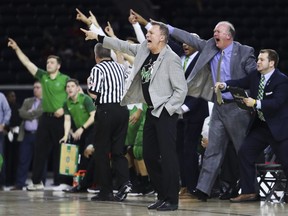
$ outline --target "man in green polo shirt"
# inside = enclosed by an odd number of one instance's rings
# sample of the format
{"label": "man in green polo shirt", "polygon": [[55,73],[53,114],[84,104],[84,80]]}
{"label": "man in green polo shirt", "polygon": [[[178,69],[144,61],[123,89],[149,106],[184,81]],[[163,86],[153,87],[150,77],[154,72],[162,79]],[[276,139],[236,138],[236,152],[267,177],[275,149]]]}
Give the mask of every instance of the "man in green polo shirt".
{"label": "man in green polo shirt", "polygon": [[[43,114],[40,119],[36,135],[32,173],[32,184],[26,188],[30,191],[43,190],[44,188],[42,181],[43,172],[46,167],[47,161],[50,155],[51,151],[53,151],[53,156],[54,186],[64,182],[65,178],[59,176],[59,170],[60,148],[59,141],[63,135],[64,131],[63,127],[64,121],[64,116],[63,118],[64,111],[62,107],[67,98],[67,94],[65,90],[66,83],[69,78],[67,75],[62,74],[59,70],[61,66],[61,59],[57,56],[51,55],[47,57],[46,71],[39,68],[29,60],[29,59],[22,51],[13,39],[9,38],[8,47],[12,48],[21,62],[35,78],[39,80],[42,86],[43,95],[42,98]],[[65,189],[60,187],[59,190]]]}
{"label": "man in green polo shirt", "polygon": [[[64,109],[64,135],[60,142],[66,143],[70,134],[73,139],[75,143],[79,145],[79,151],[82,155],[85,147],[92,143],[93,139],[92,132],[93,134],[92,126],[93,126],[96,109],[91,98],[87,95],[79,92],[80,88],[78,80],[74,79],[68,79],[66,86],[66,91],[68,95],[68,98],[63,107]],[[87,163],[88,161],[83,157],[81,157],[80,165],[77,169],[86,169]]]}

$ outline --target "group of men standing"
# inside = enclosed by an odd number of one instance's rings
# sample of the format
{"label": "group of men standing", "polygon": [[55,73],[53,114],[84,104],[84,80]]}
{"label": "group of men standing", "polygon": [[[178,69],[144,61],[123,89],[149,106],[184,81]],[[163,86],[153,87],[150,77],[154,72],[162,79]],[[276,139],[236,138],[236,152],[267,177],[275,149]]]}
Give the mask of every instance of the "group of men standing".
{"label": "group of men standing", "polygon": [[[79,138],[92,123],[92,115],[95,123],[93,144],[95,150],[92,157],[95,161],[97,178],[101,191],[91,200],[110,201],[124,201],[130,188],[127,160],[124,156],[124,147],[129,115],[126,105],[137,103],[146,103],[148,107],[143,132],[143,156],[150,179],[157,193],[157,200],[148,206],[148,210],[169,211],[178,209],[179,189],[179,172],[183,181],[190,181],[185,170],[180,173],[176,142],[178,114],[186,118],[189,111],[193,114],[196,110],[188,106],[190,96],[214,102],[209,128],[209,143],[204,155],[203,163],[197,183],[189,188],[189,192],[205,202],[210,194],[223,161],[228,143],[232,142],[237,152],[239,152],[242,194],[230,200],[234,202],[257,201],[259,197],[254,184],[255,180],[253,165],[259,153],[270,145],[283,166],[284,172],[288,177],[288,162],[284,154],[288,148],[286,122],[288,103],[288,78],[276,69],[279,58],[274,50],[267,49],[260,52],[256,63],[253,48],[234,41],[235,31],[234,26],[225,20],[215,25],[213,38],[204,40],[190,33],[156,21],[151,21],[151,26],[146,35],[146,40],[140,44],[133,44],[117,39],[99,35],[93,32],[82,29],[86,36],[86,40],[95,39],[99,42],[94,49],[96,65],[92,70],[88,82],[88,93],[96,101],[97,111],[91,108],[87,113],[87,121],[76,121],[77,130],[74,136]],[[14,49],[20,61],[25,65],[29,72],[41,82],[43,91],[43,112],[38,125],[32,178],[33,184],[28,186],[27,190],[37,190],[45,188],[41,181],[49,151],[54,148],[59,157],[59,140],[63,137],[64,131],[63,105],[67,98],[66,88],[70,78],[59,72],[61,62],[57,56],[48,56],[46,71],[40,69],[29,60],[13,40],[9,39],[8,46]],[[179,58],[167,44],[169,35],[179,41],[195,48],[199,53],[194,61],[190,60],[192,67],[186,67],[187,62]],[[111,60],[110,52],[107,48],[120,51],[135,56],[133,68],[124,88],[125,76],[124,68],[119,64]],[[236,86],[251,90],[251,95],[243,102],[249,107],[255,107],[254,113],[239,109],[230,93],[226,91],[226,86]],[[116,175],[119,189],[118,193],[113,196],[111,164]],[[188,127],[200,132],[199,127],[188,121]],[[89,99],[78,98],[68,103],[86,101],[89,105]],[[190,138],[184,141],[184,146],[189,147]],[[208,112],[207,103],[202,101],[204,109]],[[66,124],[64,142],[69,127]],[[55,167],[59,167],[59,160],[55,160]],[[203,123],[206,114],[198,121]],[[264,83],[259,74],[265,75]],[[184,74],[183,68],[191,70]],[[61,179],[57,178],[53,181],[60,183]],[[64,114],[68,114],[68,108]]]}

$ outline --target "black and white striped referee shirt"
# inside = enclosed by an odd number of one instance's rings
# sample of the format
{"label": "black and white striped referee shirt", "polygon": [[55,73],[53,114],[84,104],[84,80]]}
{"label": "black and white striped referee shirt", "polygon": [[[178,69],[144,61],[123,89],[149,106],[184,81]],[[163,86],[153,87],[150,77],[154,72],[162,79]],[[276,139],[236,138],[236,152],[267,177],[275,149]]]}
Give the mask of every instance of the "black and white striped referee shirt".
{"label": "black and white striped referee shirt", "polygon": [[117,63],[112,60],[104,60],[97,64],[92,68],[88,82],[88,88],[90,92],[96,94],[97,98],[96,102],[100,104],[115,103],[120,103],[124,92],[125,78],[127,78],[127,73],[123,65]]}

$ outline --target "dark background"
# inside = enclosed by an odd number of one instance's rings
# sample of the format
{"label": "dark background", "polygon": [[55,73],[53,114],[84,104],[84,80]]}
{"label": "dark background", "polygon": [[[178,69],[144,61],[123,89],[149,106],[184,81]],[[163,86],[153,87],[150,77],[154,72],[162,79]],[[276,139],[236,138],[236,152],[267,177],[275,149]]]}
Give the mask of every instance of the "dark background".
{"label": "dark background", "polygon": [[93,12],[102,27],[106,26],[107,20],[111,23],[118,37],[124,39],[129,36],[135,36],[132,26],[128,21],[130,7],[147,19],[151,18],[165,22],[188,31],[198,33],[203,39],[209,39],[213,34],[213,30],[218,21],[225,20],[232,22],[236,29],[236,41],[254,47],[256,57],[261,48],[271,48],[277,50],[280,56],[279,69],[286,74],[288,65],[288,1],[282,0],[189,0],[177,1],[167,0],[163,1],[151,0],[0,0],[0,91],[4,92],[8,89],[15,90],[20,104],[24,97],[32,95],[32,86],[34,79],[20,62],[13,51],[7,47],[7,37],[13,37],[29,59],[39,67],[46,69],[46,59],[49,54],[61,55],[63,63],[60,71],[78,79],[84,87],[91,68],[95,65],[93,50],[95,41],[84,41],[84,34],[78,29],[86,25],[75,20],[77,7],[88,16],[89,9]]}

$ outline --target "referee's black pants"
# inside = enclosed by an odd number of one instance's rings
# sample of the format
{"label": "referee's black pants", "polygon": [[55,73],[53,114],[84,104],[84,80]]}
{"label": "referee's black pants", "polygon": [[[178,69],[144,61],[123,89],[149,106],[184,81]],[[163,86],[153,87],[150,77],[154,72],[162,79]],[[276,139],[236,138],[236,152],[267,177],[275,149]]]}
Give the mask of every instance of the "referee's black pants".
{"label": "referee's black pants", "polygon": [[178,159],[176,149],[176,126],[178,115],[176,114],[170,116],[166,109],[164,108],[159,118],[156,117],[151,114],[152,109],[147,109],[146,118],[143,133],[143,155],[147,170],[150,177],[152,183],[155,189],[158,194],[158,200],[163,200],[168,201],[172,204],[178,204],[179,182],[179,170]]}
{"label": "referee's black pants", "polygon": [[112,177],[112,169],[115,174],[117,185],[117,187],[120,187],[129,180],[128,162],[125,156],[125,142],[127,131],[128,126],[129,112],[126,106],[121,106],[117,102],[112,104],[105,104],[97,105],[97,109],[95,117],[95,136],[94,143],[95,151],[93,157],[95,160],[95,169],[97,178],[97,182],[99,183],[101,195],[105,196],[106,195],[113,192]]}
{"label": "referee's black pants", "polygon": [[35,145],[34,152],[33,162],[32,175],[32,180],[33,184],[39,184],[42,180],[44,170],[45,172],[46,166],[52,150],[53,152],[53,176],[54,184],[56,185],[60,184],[59,166],[60,158],[60,147],[59,140],[63,137],[64,131],[64,117],[57,118],[52,115],[52,113],[43,113],[39,120],[38,128],[37,128]]}

